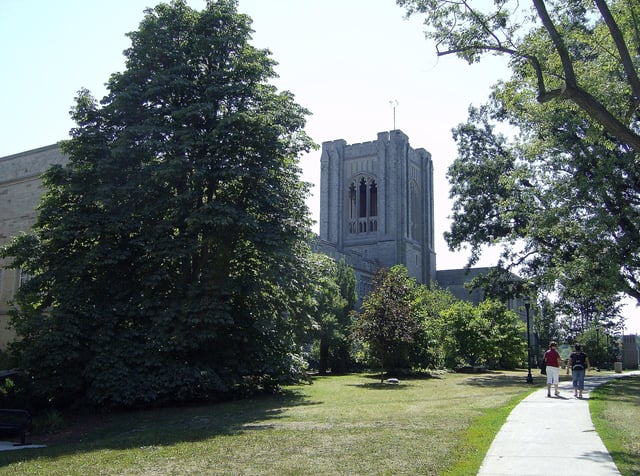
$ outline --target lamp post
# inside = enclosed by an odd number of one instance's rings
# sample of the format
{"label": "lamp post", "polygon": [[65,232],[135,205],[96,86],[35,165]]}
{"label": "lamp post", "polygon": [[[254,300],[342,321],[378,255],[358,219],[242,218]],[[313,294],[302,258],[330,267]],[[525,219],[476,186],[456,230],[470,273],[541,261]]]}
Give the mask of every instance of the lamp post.
{"label": "lamp post", "polygon": [[533,384],[533,380],[531,372],[531,355],[530,332],[530,318],[529,314],[530,308],[530,299],[527,295],[523,298],[526,312],[527,334],[527,357],[528,373],[526,379],[526,383]]}

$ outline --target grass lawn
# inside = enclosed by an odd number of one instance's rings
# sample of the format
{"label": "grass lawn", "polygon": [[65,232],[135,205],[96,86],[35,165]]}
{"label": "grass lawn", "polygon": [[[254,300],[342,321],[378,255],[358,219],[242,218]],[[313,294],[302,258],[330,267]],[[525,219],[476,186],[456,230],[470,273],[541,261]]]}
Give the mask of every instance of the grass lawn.
{"label": "grass lawn", "polygon": [[105,416],[67,425],[65,430],[51,438],[31,436],[32,443],[47,443],[47,448],[0,452],[0,474],[5,475],[225,475],[475,475],[492,440],[514,405],[532,391],[543,386],[543,377],[536,374],[533,386],[525,384],[525,371],[473,375],[447,374],[434,378],[401,380],[399,385],[380,384],[377,375],[315,377],[313,384],[288,387],[283,395],[205,406],[152,410]]}
{"label": "grass lawn", "polygon": [[635,476],[640,475],[640,376],[635,376],[615,379],[597,388],[591,393],[589,403],[593,421],[598,433],[612,456],[618,468],[623,476]]}

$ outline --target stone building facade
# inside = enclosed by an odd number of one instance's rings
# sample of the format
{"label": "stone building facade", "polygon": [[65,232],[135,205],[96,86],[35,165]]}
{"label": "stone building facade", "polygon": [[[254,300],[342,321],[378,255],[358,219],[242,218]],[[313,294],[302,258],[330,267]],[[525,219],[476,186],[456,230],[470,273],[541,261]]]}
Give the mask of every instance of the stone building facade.
{"label": "stone building facade", "polygon": [[[424,149],[411,147],[408,137],[399,130],[378,133],[375,141],[349,145],[342,139],[324,142],[321,151],[320,216],[320,234],[313,244],[313,249],[336,259],[343,259],[354,268],[358,282],[358,295],[363,298],[370,289],[371,279],[378,268],[403,264],[418,282],[426,284],[436,281],[453,292],[459,298],[479,302],[482,295],[469,293],[463,284],[479,272],[460,270],[436,271],[433,177],[433,164],[431,154]],[[19,233],[28,231],[36,219],[36,209],[43,191],[40,175],[54,164],[65,164],[67,160],[57,145],[53,145],[0,158],[0,246]],[[15,336],[7,327],[8,303],[24,278],[19,271],[3,268],[4,263],[0,261],[0,350]]]}
{"label": "stone building facade", "polygon": [[320,210],[320,235],[313,248],[337,259],[342,258],[355,269],[359,285],[358,294],[363,297],[369,289],[370,280],[377,269],[403,263],[411,277],[424,284],[435,282],[448,289],[458,298],[478,303],[483,299],[482,290],[469,291],[464,284],[480,274],[487,273],[489,268],[436,270],[433,176],[433,163],[431,154],[422,148],[415,149],[410,145],[408,136],[399,130],[378,133],[375,141],[351,144],[341,139],[322,143],[321,157]]}
{"label": "stone building facade", "polygon": [[[438,270],[436,274],[436,282],[443,288],[447,289],[455,296],[459,299],[468,301],[476,305],[483,301],[484,297],[483,291],[477,288],[473,289],[466,288],[465,284],[470,281],[479,276],[488,274],[492,268],[484,267],[477,268],[469,268],[442,270]],[[506,304],[512,309],[517,309],[512,301]],[[513,278],[515,280],[519,278],[514,275]],[[517,305],[524,305],[518,302]]]}
{"label": "stone building facade", "polygon": [[342,139],[322,143],[321,159],[320,208],[320,232],[316,250],[337,257],[343,257],[354,267],[360,285],[359,296],[366,293],[368,283],[375,269],[401,264],[406,266],[410,275],[423,284],[436,279],[436,259],[434,243],[433,194],[433,165],[431,155],[424,148],[413,149],[406,134],[399,130],[379,133],[374,141],[349,145]]}
{"label": "stone building facade", "polygon": [[[36,220],[36,208],[43,192],[40,175],[54,164],[65,164],[67,160],[56,144],[44,147],[0,158],[0,246],[4,245],[10,238],[28,230]],[[5,348],[7,342],[13,338],[14,334],[7,327],[8,315],[8,301],[12,298],[20,284],[21,280],[25,278],[19,271],[7,269],[2,266],[7,264],[0,260],[0,349]]]}

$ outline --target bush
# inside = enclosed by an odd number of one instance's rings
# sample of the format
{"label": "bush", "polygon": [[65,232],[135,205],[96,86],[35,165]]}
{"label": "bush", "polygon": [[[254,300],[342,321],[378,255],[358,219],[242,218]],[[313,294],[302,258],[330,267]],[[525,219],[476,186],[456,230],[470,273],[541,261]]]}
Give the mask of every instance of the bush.
{"label": "bush", "polygon": [[26,409],[30,411],[35,410],[37,406],[33,402],[32,397],[33,393],[31,380],[27,374],[20,370],[15,369],[0,372],[0,408],[5,408]]}

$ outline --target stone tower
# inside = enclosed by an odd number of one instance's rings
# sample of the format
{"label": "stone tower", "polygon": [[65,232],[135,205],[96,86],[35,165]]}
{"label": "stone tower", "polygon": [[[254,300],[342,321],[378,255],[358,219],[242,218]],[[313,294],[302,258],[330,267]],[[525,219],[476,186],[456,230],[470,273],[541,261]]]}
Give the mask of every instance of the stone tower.
{"label": "stone tower", "polygon": [[410,146],[408,137],[400,130],[378,133],[376,141],[349,145],[342,139],[322,143],[320,197],[320,242],[333,249],[333,255],[361,256],[363,265],[360,271],[358,265],[351,260],[356,272],[371,269],[370,263],[374,263],[379,267],[390,267],[397,264],[406,265],[409,275],[425,285],[436,278],[436,261],[434,248],[433,191],[433,166],[431,155],[424,149],[414,149]]}

